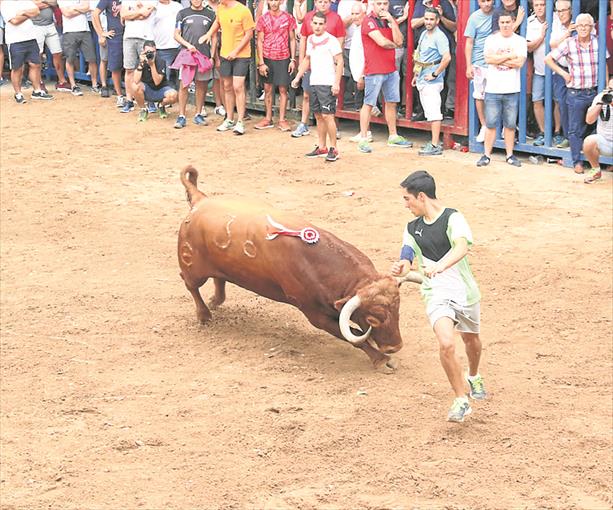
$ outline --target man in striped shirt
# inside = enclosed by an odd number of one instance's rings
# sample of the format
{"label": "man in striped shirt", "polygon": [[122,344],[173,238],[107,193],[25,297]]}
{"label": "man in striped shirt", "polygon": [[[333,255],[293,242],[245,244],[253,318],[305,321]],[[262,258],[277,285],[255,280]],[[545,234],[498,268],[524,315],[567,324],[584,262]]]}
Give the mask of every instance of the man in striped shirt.
{"label": "man in striped shirt", "polygon": [[[568,112],[568,136],[575,173],[582,174],[584,170],[581,158],[581,151],[586,128],[585,117],[588,109],[597,93],[598,75],[598,40],[592,33],[594,26],[594,21],[591,15],[583,13],[576,17],[576,25],[577,35],[567,38],[546,56],[545,61],[548,66],[565,80],[567,88],[567,96],[566,101]],[[564,57],[568,60],[568,72],[558,65],[558,61]]]}

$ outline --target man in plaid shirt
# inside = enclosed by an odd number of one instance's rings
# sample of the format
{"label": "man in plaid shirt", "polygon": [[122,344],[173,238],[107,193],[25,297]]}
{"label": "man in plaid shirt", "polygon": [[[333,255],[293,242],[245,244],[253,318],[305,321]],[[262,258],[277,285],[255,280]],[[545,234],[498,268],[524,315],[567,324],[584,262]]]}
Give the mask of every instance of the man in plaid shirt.
{"label": "man in plaid shirt", "polygon": [[290,126],[285,118],[288,98],[287,90],[291,80],[290,75],[294,72],[296,64],[296,41],[295,32],[297,25],[295,19],[288,13],[280,10],[281,0],[268,0],[268,11],[258,18],[256,25],[257,37],[258,72],[263,78],[264,82],[266,117],[256,125],[255,129],[273,128],[272,113],[274,86],[279,88],[280,97],[278,126],[281,131],[290,131]]}
{"label": "man in plaid shirt", "polygon": [[[568,124],[569,128],[568,136],[575,173],[582,174],[584,170],[581,158],[581,151],[586,128],[585,119],[587,111],[597,93],[598,75],[598,39],[592,33],[594,26],[594,20],[590,14],[583,13],[577,16],[576,21],[577,35],[567,38],[546,56],[545,62],[553,71],[563,77],[566,83],[567,91]],[[568,72],[560,67],[557,62],[561,57],[566,57],[568,64]]]}

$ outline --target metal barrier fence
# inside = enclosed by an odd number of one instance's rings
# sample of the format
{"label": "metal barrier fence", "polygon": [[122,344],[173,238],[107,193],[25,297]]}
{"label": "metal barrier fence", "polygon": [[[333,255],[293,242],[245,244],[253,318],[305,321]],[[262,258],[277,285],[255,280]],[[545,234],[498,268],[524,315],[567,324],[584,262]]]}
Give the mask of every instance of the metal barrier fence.
{"label": "metal barrier fence", "polygon": [[[515,146],[516,151],[553,157],[562,158],[564,165],[571,167],[573,163],[569,149],[559,149],[552,144],[554,124],[554,116],[552,70],[546,65],[545,78],[545,145],[539,147],[527,142],[527,64],[521,68],[521,88],[519,109],[518,140]],[[600,0],[597,26],[599,47],[598,66],[598,89],[602,90],[605,86],[607,78],[606,55],[607,1]],[[476,136],[479,130],[479,121],[473,96],[473,89],[471,81],[469,99],[469,148],[471,152],[483,152],[483,144],[476,141]],[[548,26],[545,39],[546,49],[546,55],[550,50],[550,41],[554,12],[554,1],[547,0],[546,5],[546,19]],[[524,8],[526,15],[520,27],[520,35],[526,37],[527,19],[530,13],[528,0],[520,0],[520,5]],[[580,11],[581,0],[572,0],[572,19],[576,18]],[[479,8],[476,0],[470,0],[470,14]],[[600,161],[606,164],[613,164],[613,158],[601,157]],[[496,140],[493,147],[504,148],[504,141]],[[496,0],[496,6],[500,6],[500,0]]]}

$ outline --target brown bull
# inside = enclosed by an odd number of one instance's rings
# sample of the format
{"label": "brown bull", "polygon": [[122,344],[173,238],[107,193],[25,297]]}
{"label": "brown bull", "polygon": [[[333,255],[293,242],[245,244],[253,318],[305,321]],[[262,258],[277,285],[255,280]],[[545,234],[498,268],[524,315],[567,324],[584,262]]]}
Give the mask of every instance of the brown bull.
{"label": "brown bull", "polygon": [[[351,343],[365,352],[376,367],[384,365],[393,369],[395,365],[388,354],[398,351],[402,346],[399,324],[399,291],[396,279],[378,273],[370,259],[352,245],[294,215],[274,209],[264,203],[206,197],[197,187],[198,172],[189,165],[181,173],[181,182],[185,187],[191,211],[181,225],[178,240],[178,255],[182,278],[195,301],[198,318],[202,324],[211,319],[211,310],[225,301],[225,285],[227,281],[273,300],[290,304],[298,308],[314,326]],[[296,234],[306,227],[319,234],[319,239],[311,244],[300,238],[274,234],[282,225]],[[198,290],[209,278],[214,278],[215,292],[207,307]],[[356,323],[364,333],[358,336],[349,321]]]}

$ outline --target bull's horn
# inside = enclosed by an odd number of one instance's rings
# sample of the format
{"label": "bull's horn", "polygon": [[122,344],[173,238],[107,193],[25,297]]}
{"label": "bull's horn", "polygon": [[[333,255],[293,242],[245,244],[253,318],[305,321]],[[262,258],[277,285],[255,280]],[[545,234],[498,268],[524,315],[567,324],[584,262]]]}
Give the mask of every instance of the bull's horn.
{"label": "bull's horn", "polygon": [[411,282],[415,283],[420,284],[423,282],[423,278],[421,274],[415,271],[408,271],[410,272],[401,277],[396,277],[396,282],[397,280],[398,285],[400,285],[405,282]]}
{"label": "bull's horn", "polygon": [[360,345],[366,341],[370,335],[372,330],[372,326],[361,336],[354,335],[351,331],[349,323],[350,323],[351,316],[356,309],[360,307],[361,301],[357,295],[352,297],[349,301],[347,301],[341,310],[339,318],[339,324],[341,332],[346,340],[354,345]]}

